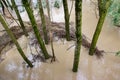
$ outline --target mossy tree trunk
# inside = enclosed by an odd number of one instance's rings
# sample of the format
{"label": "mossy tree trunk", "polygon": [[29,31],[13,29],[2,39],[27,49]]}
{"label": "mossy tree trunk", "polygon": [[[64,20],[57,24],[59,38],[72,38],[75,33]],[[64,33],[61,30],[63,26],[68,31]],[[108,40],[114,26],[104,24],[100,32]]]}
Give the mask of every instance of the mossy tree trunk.
{"label": "mossy tree trunk", "polygon": [[13,7],[15,11],[19,21],[22,29],[26,37],[27,35],[28,37],[28,34],[23,22],[20,14],[16,4],[14,0],[11,0],[12,4],[12,8]]}
{"label": "mossy tree trunk", "polygon": [[0,2],[7,7],[8,7],[8,6],[5,0],[1,0]]}
{"label": "mossy tree trunk", "polygon": [[41,0],[38,0],[39,6],[39,11],[42,23],[43,30],[45,43],[48,44],[48,36],[47,32],[48,32],[46,29],[46,23],[44,15],[44,13]]}
{"label": "mossy tree trunk", "polygon": [[97,41],[98,41],[99,36],[102,29],[103,24],[107,13],[107,11],[111,3],[111,0],[106,0],[105,6],[101,8],[103,9],[100,10],[102,10],[98,23],[94,34],[93,37],[91,45],[89,52],[89,55],[94,55],[94,53]]}
{"label": "mossy tree trunk", "polygon": [[12,40],[15,44],[17,48],[17,49],[22,57],[30,67],[33,67],[32,63],[31,63],[25,55],[22,49],[16,39],[11,31],[8,27],[7,23],[5,21],[0,14],[0,21],[3,26],[7,32],[9,36],[10,36]]}
{"label": "mossy tree trunk", "polygon": [[66,35],[66,40],[69,41],[70,40],[70,36],[69,23],[69,13],[67,0],[63,0],[64,13],[65,23]]}
{"label": "mossy tree trunk", "polygon": [[78,70],[79,60],[81,47],[82,41],[82,28],[81,30],[82,26],[82,0],[75,0],[75,8],[76,22],[76,38],[77,38],[75,50],[74,57],[73,70],[72,68],[73,72],[77,72]]}
{"label": "mossy tree trunk", "polygon": [[6,0],[6,1],[8,5],[11,9],[12,11],[13,9],[13,8],[9,1],[10,0]]}
{"label": "mossy tree trunk", "polygon": [[50,35],[49,33],[50,38],[50,42],[52,53],[52,57],[51,62],[55,61],[56,60],[55,55],[53,42],[53,33],[51,31],[51,22],[50,9],[49,0],[46,0],[47,7],[48,19],[49,19],[48,22],[49,20],[48,25],[50,28],[49,27]]}
{"label": "mossy tree trunk", "polygon": [[49,19],[49,21],[51,21],[50,10],[49,0],[46,0],[47,7],[47,11]]}
{"label": "mossy tree trunk", "polygon": [[5,15],[5,7],[9,7],[8,6],[5,0],[0,0],[0,3],[2,7],[3,14]]}
{"label": "mossy tree trunk", "polygon": [[47,51],[43,40],[41,36],[37,27],[37,24],[34,16],[31,8],[30,7],[29,2],[28,4],[28,0],[22,0],[22,2],[27,12],[32,25],[34,32],[40,46],[42,51],[45,58],[46,59],[48,59],[50,57]]}
{"label": "mossy tree trunk", "polygon": [[98,6],[99,18],[102,13],[102,9],[101,11],[103,4],[103,0],[98,0]]}

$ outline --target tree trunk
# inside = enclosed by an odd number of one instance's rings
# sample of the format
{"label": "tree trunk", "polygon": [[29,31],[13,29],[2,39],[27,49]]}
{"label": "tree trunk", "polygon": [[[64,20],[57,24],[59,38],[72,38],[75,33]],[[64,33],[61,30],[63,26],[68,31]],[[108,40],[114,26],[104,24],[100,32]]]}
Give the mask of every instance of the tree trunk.
{"label": "tree trunk", "polygon": [[42,5],[41,0],[38,0],[39,6],[39,11],[42,23],[43,30],[45,43],[48,44],[48,34],[46,28],[46,23],[44,15],[44,13]]}
{"label": "tree trunk", "polygon": [[98,6],[99,18],[102,13],[102,9],[101,11],[103,4],[103,0],[98,0]]}
{"label": "tree trunk", "polygon": [[66,35],[66,40],[69,41],[70,40],[70,36],[69,23],[69,12],[68,7],[67,0],[63,0],[64,13],[65,23]]}
{"label": "tree trunk", "polygon": [[19,11],[16,4],[14,0],[11,0],[12,4],[13,7],[15,11],[19,21],[22,29],[26,37],[27,35],[28,37],[28,34],[23,22],[20,14],[19,15]]}
{"label": "tree trunk", "polygon": [[13,8],[10,3],[9,0],[6,0],[6,1],[8,5],[11,9],[12,11],[13,9]]}
{"label": "tree trunk", "polygon": [[15,44],[19,52],[22,57],[30,67],[33,67],[32,63],[31,63],[25,55],[22,49],[16,39],[11,31],[8,27],[7,23],[5,21],[0,14],[0,21],[3,26],[7,32],[9,36],[10,36],[12,40]]}
{"label": "tree trunk", "polygon": [[73,69],[72,70],[73,72],[77,72],[78,70],[79,61],[80,53],[82,42],[82,28],[81,30],[82,26],[82,0],[76,0],[75,3],[75,7],[76,21],[76,38],[77,38],[75,50],[74,57]]}
{"label": "tree trunk", "polygon": [[49,0],[46,0],[47,8],[48,15],[49,21],[51,21],[50,10]]}
{"label": "tree trunk", "polygon": [[28,0],[22,0],[22,2],[27,12],[32,25],[34,32],[40,46],[42,51],[45,58],[46,59],[50,58],[50,57],[47,51],[43,40],[41,36],[37,27],[37,24],[35,20],[34,16],[32,12],[32,8],[31,10],[29,3],[28,4]]}
{"label": "tree trunk", "polygon": [[[53,42],[53,34],[51,30],[51,22],[50,9],[49,0],[46,0],[47,8],[48,18],[48,22],[47,27],[49,27],[49,38],[50,36],[49,40],[50,38],[50,42],[52,53],[52,57],[51,62],[55,61],[56,60],[55,55]],[[52,25],[52,27],[53,27],[53,26]]]}
{"label": "tree trunk", "polygon": [[5,0],[4,0],[0,1],[2,3],[3,3],[4,6],[8,7],[8,6]]}
{"label": "tree trunk", "polygon": [[0,5],[1,3],[3,14],[4,16],[5,14],[5,7],[9,7],[8,6],[5,1],[6,0],[1,0],[3,1],[0,0]]}
{"label": "tree trunk", "polygon": [[[65,31],[65,27],[64,29],[65,24],[64,23],[60,23],[53,22],[49,23],[52,25],[48,27],[50,27],[50,32],[48,33],[52,33],[53,36],[54,34],[53,39],[56,37],[60,38],[58,39],[65,38],[66,38],[65,34],[66,32]],[[6,46],[7,45],[10,43],[10,45],[12,41],[8,34],[6,32],[1,36],[0,37],[0,54],[5,52],[9,50],[8,47],[6,51],[4,51],[4,49]],[[13,32],[13,33],[16,39],[18,39],[23,35],[25,34],[23,33],[22,29],[17,26],[14,26],[9,29]],[[82,46],[87,49],[91,48],[90,47],[90,43],[91,44],[87,39],[88,39],[83,33],[82,35]],[[75,30],[76,29],[71,28],[74,27],[71,23],[70,25],[72,26],[70,29],[70,33],[71,31],[70,36],[71,40],[76,41]],[[99,50],[96,46],[95,51],[95,56],[96,54],[97,58],[101,58],[102,57],[104,52],[106,51],[102,50]],[[28,32],[32,32],[33,31],[32,26],[30,23],[25,23],[24,21],[27,31]],[[37,24],[39,27],[39,31],[42,37],[43,32],[41,31],[42,27],[41,26],[41,22],[38,21]],[[67,50],[71,48],[72,46],[67,49]],[[10,46],[12,46],[11,44]]]}
{"label": "tree trunk", "polygon": [[99,37],[100,33],[102,29],[103,24],[107,13],[107,11],[110,5],[111,1],[112,0],[107,0],[104,7],[101,8],[103,8],[98,22],[94,35],[92,41],[91,46],[89,51],[89,55],[94,55],[94,53],[97,41]]}

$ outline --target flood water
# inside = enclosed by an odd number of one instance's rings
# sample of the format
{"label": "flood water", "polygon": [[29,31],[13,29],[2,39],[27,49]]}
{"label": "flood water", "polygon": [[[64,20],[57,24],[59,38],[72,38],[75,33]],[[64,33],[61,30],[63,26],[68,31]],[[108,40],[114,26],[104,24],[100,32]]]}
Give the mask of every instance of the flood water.
{"label": "flood water", "polygon": [[[104,54],[103,58],[99,59],[98,60],[96,56],[92,56],[92,57],[88,55],[88,50],[83,47],[82,47],[81,51],[80,60],[78,71],[77,73],[73,73],[72,70],[73,61],[74,53],[74,47],[70,48],[72,49],[67,50],[70,46],[74,44],[74,43],[72,40],[71,42],[61,41],[54,42],[54,47],[55,53],[57,60],[56,62],[50,63],[49,61],[45,63],[41,62],[38,62],[34,63],[34,68],[30,69],[31,68],[26,68],[24,64],[22,66],[23,60],[19,54],[15,47],[14,47],[5,54],[2,56],[6,59],[4,61],[0,63],[0,80],[120,80],[120,57],[116,56],[115,57],[115,53],[109,53],[112,52],[116,52],[120,50],[120,42],[119,44],[120,38],[119,29],[112,26],[112,25],[108,16],[105,22],[97,45],[99,49],[105,50],[107,53]],[[96,10],[95,9],[94,5],[90,5],[93,4],[88,1],[90,0],[85,0],[83,3],[83,21],[82,25],[83,29],[82,30],[85,35],[90,39],[91,39],[94,32],[95,28],[97,24],[98,19],[96,18],[94,10]],[[28,40],[27,41],[26,37],[22,36],[19,40],[19,42],[24,50],[27,56],[29,52],[29,49],[27,44]],[[53,12],[56,17],[58,15],[62,17],[58,19],[56,19],[60,22],[64,20],[64,16],[61,7],[61,10],[56,10]],[[73,9],[71,16],[71,21],[73,21],[74,23],[75,15],[74,11]],[[46,46],[49,52],[50,53],[51,53],[51,49],[49,45],[47,46]],[[55,21],[54,17],[53,20],[54,21]]]}

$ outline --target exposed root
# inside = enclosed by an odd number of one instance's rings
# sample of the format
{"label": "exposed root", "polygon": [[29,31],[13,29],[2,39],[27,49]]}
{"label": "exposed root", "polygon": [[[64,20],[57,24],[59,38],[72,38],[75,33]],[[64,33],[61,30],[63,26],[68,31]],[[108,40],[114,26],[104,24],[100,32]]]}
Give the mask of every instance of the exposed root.
{"label": "exposed root", "polygon": [[51,63],[56,61],[56,57],[52,57],[51,59]]}
{"label": "exposed root", "polygon": [[[89,42],[88,41],[85,35],[83,33],[82,40],[82,46],[83,46],[88,49],[90,48],[91,43]],[[102,57],[104,52],[106,51],[102,50],[99,50],[96,46],[95,51],[95,55],[99,58],[101,58]]]}

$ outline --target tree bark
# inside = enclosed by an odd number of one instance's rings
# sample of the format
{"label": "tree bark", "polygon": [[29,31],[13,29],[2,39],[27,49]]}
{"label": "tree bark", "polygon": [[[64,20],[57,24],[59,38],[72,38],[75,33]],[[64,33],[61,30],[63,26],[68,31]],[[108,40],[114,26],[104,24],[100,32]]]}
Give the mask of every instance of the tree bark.
{"label": "tree bark", "polygon": [[48,32],[46,28],[46,23],[44,15],[44,13],[42,5],[41,0],[38,0],[39,6],[39,11],[42,23],[43,30],[44,36],[45,44],[48,44],[48,33],[46,32]]}
{"label": "tree bark", "polygon": [[75,50],[74,57],[73,69],[72,70],[73,72],[77,72],[78,70],[79,61],[80,53],[82,42],[82,28],[81,30],[82,26],[82,0],[76,0],[75,3],[75,8],[76,22],[76,33],[75,31],[76,35],[76,39],[77,38]]}
{"label": "tree bark", "polygon": [[42,51],[45,58],[46,59],[50,58],[49,54],[48,53],[43,40],[41,36],[37,27],[37,24],[35,20],[34,16],[32,12],[32,8],[31,10],[29,3],[28,4],[28,0],[22,0],[22,2],[28,14],[30,21],[32,25],[32,27],[34,31],[36,37],[40,46]]}
{"label": "tree bark", "polygon": [[[66,38],[66,34],[64,26],[66,25],[64,23],[60,23],[52,22],[49,24],[51,24],[50,29],[51,27],[50,31],[52,34],[53,36],[54,34],[53,38],[56,37],[61,38],[59,39],[64,38]],[[8,34],[6,32],[1,36],[0,37],[0,54],[2,53],[6,53],[4,51],[4,49],[6,46],[7,45],[12,42],[12,41]],[[14,26],[9,29],[13,32],[13,33],[16,39],[19,39],[23,34],[24,36],[23,30],[22,32],[22,28],[21,30],[18,26]],[[87,38],[83,33],[82,36],[82,46],[87,49],[89,49],[91,44],[90,43],[87,39]],[[99,58],[100,58],[104,55],[101,53],[104,53],[104,50],[99,50],[96,46],[95,51],[95,55]],[[70,36],[71,40],[76,41],[75,30],[71,28],[70,31]],[[32,30],[33,30],[31,25],[29,24],[31,23],[25,23],[24,21],[27,31],[28,32],[32,32]],[[42,29],[41,24],[39,21],[37,24],[39,27],[38,26],[39,30],[39,31],[42,37],[43,32],[40,30]],[[69,24],[72,26],[74,25]],[[5,50],[7,51],[10,49]],[[12,46],[11,43],[10,46]]]}
{"label": "tree bark", "polygon": [[5,15],[5,7],[9,7],[8,6],[5,1],[6,0],[0,0],[0,3],[2,7],[3,14]]}
{"label": "tree bark", "polygon": [[102,12],[103,0],[98,0],[98,6],[99,18],[101,16]]}
{"label": "tree bark", "polygon": [[12,4],[13,7],[15,11],[19,21],[22,29],[26,37],[27,35],[28,37],[28,34],[23,22],[23,21],[20,14],[16,4],[14,0],[11,0]]}
{"label": "tree bark", "polygon": [[10,0],[6,0],[7,4],[8,2],[8,7],[12,8],[10,9],[13,10],[13,8],[9,1]]}
{"label": "tree bark", "polygon": [[66,36],[66,40],[69,41],[70,41],[70,36],[69,23],[69,13],[67,0],[63,0],[64,13],[65,24]]}
{"label": "tree bark", "polygon": [[101,14],[101,15],[98,22],[95,32],[93,36],[93,37],[91,45],[89,52],[89,55],[94,55],[94,53],[97,41],[98,41],[99,36],[102,29],[103,24],[107,13],[107,11],[111,3],[111,0],[107,0],[105,6],[101,8],[103,8]]}
{"label": "tree bark", "polygon": [[0,21],[3,26],[12,40],[16,46],[17,48],[17,49],[22,57],[30,67],[33,67],[32,63],[31,63],[25,55],[22,49],[16,39],[13,34],[8,27],[7,23],[5,21],[0,14]]}
{"label": "tree bark", "polygon": [[47,8],[47,10],[49,21],[51,21],[50,11],[50,7],[49,0],[46,0]]}

